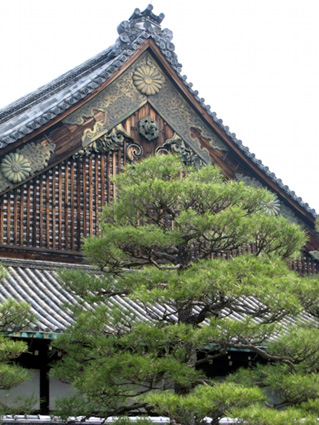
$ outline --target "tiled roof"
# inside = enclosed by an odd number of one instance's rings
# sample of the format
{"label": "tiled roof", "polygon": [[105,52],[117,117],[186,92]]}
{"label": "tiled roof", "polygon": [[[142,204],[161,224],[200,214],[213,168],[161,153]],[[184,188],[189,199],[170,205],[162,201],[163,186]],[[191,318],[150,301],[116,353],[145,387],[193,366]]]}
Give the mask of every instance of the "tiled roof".
{"label": "tiled roof", "polygon": [[132,54],[149,38],[153,39],[177,75],[197,102],[204,108],[214,121],[227,135],[238,148],[269,178],[306,211],[314,217],[317,217],[316,210],[312,209],[274,174],[259,160],[236,137],[216,114],[210,111],[211,107],[205,104],[205,99],[198,97],[198,91],[193,89],[193,84],[187,81],[187,77],[181,74],[182,66],[178,60],[172,40],[172,32],[167,29],[161,29],[160,24],[164,17],[163,13],[157,16],[152,13],[153,6],[149,5],[143,13],[137,8],[130,19],[121,23],[118,28],[119,37],[113,46],[34,92],[0,110],[0,149],[31,133],[52,119],[63,113],[98,87],[127,61]]}
{"label": "tiled roof", "polygon": [[[9,298],[29,303],[36,319],[34,324],[18,335],[42,338],[54,337],[54,335],[63,332],[73,321],[71,311],[66,308],[66,304],[74,305],[79,301],[76,297],[64,289],[63,284],[58,278],[57,270],[64,268],[76,268],[97,274],[97,270],[85,265],[79,265],[39,261],[4,259],[0,261],[6,268],[8,272],[6,277],[1,281],[0,290],[0,303]],[[152,318],[160,317],[164,314],[172,312],[170,318],[177,321],[173,311],[169,307],[158,304],[150,306],[147,310],[139,303],[121,296],[109,297],[107,303],[111,306],[115,306],[126,312],[127,316],[131,316],[138,321],[152,321]],[[235,320],[242,321],[246,316],[242,313],[231,313],[226,309],[221,313]],[[254,309],[260,304],[253,296],[243,300],[249,309]],[[292,317],[287,317],[281,321],[282,329],[288,329],[290,325],[296,323],[296,319]],[[307,323],[315,321],[314,317],[305,313],[297,319]],[[194,307],[193,314],[198,314],[202,307]],[[261,320],[256,317],[256,321]]]}

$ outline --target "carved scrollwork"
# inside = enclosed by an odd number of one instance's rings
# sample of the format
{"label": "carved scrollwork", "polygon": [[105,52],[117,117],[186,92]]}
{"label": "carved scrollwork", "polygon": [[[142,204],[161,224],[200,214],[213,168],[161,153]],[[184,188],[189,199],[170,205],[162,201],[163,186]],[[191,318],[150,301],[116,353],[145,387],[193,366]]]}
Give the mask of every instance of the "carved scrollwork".
{"label": "carved scrollwork", "polygon": [[141,158],[143,154],[143,150],[142,146],[133,143],[133,144],[128,145],[126,152],[127,159],[129,162],[133,162]]}
{"label": "carved scrollwork", "polygon": [[116,151],[120,150],[123,144],[125,139],[131,139],[130,135],[124,128],[120,123],[110,131],[106,133],[86,147],[78,152],[74,156],[75,158],[80,157],[94,153],[100,153],[104,154],[110,151]]}
{"label": "carved scrollwork", "polygon": [[194,166],[198,168],[206,164],[202,160],[191,148],[187,147],[184,141],[175,133],[173,137],[165,141],[165,143],[161,146],[156,149],[156,154],[166,154],[170,152],[178,154],[184,164]]}
{"label": "carved scrollwork", "polygon": [[138,122],[139,133],[145,137],[146,139],[150,141],[158,137],[159,133],[159,124],[152,118],[148,116],[149,117],[145,117]]}

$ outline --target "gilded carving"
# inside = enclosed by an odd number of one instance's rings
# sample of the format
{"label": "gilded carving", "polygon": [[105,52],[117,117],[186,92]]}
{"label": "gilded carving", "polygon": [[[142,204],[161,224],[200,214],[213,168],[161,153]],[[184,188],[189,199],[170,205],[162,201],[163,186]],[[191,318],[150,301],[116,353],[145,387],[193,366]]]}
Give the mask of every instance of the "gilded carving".
{"label": "gilded carving", "polygon": [[10,153],[5,156],[1,164],[1,171],[4,177],[8,180],[13,183],[19,183],[24,180],[28,177],[31,171],[31,167],[30,163],[23,155],[16,153]]}
{"label": "gilded carving", "polygon": [[262,189],[263,187],[263,186],[257,179],[247,176],[245,176],[242,174],[237,173],[236,175],[236,179],[239,181],[243,182],[245,185],[253,187],[257,189]]}
{"label": "gilded carving", "polygon": [[313,259],[317,260],[318,262],[319,260],[319,251],[309,251],[309,253]]}
{"label": "gilded carving", "polygon": [[276,216],[280,213],[281,205],[281,204],[277,196],[275,194],[273,198],[273,199],[268,202],[264,202],[263,205],[263,210],[266,215],[275,216]]}
{"label": "gilded carving", "polygon": [[[282,203],[281,203],[276,194],[273,194],[274,196],[272,200],[267,203],[264,203],[263,208],[265,214],[274,216],[281,215],[291,222],[298,224],[298,220],[292,210]],[[247,176],[242,175],[244,174],[236,174],[236,180],[241,181],[246,185],[251,186],[258,189],[265,188],[257,179]]]}
{"label": "gilded carving", "polygon": [[83,155],[88,155],[92,153],[106,153],[110,151],[117,151],[121,148],[123,144],[125,139],[131,139],[130,135],[124,128],[120,123],[114,128],[110,131],[101,136],[101,137],[85,147],[74,155],[75,158],[85,156]]}
{"label": "gilded carving", "polygon": [[[228,151],[228,149],[224,144],[216,135],[212,135],[212,133],[211,132],[207,132],[207,129],[203,128],[195,127],[190,128],[196,130],[199,134],[200,136],[209,141],[210,146],[214,149],[215,149],[226,152]],[[190,132],[190,136],[192,140],[198,144],[200,144],[200,143],[199,139]]]}
{"label": "gilded carving", "polygon": [[134,84],[139,91],[144,94],[148,95],[153,95],[159,92],[162,87],[163,83],[163,79],[161,75],[157,69],[153,67],[147,65],[143,65],[138,67],[133,74],[133,80]]}
{"label": "gilded carving", "polygon": [[[276,194],[272,194],[274,195],[272,200],[268,202],[264,202],[262,206],[263,212],[267,215],[276,216],[280,213],[281,205],[281,204]],[[256,179],[248,176],[244,176],[243,174],[236,174],[236,179],[239,181],[243,182],[245,185],[253,187],[256,189],[262,189],[264,188],[262,184]]]}
{"label": "gilded carving", "polygon": [[108,131],[132,113],[141,106],[146,103],[147,97],[135,89],[132,78],[134,70],[130,68],[122,74],[107,87],[90,101],[85,104],[63,120],[64,123],[74,125],[72,124],[81,125],[84,123],[86,118],[95,117],[96,111],[100,111],[104,112],[104,118],[102,123],[105,126],[100,130]]}
{"label": "gilded carving", "polygon": [[127,147],[126,154],[128,161],[133,162],[141,158],[143,154],[143,149],[141,145],[136,144],[132,143],[134,144],[131,144]]}
{"label": "gilded carving", "polygon": [[153,118],[149,117],[144,117],[146,118],[141,119],[138,124],[139,132],[142,135],[148,140],[150,141],[157,138],[159,134],[159,125]]}
{"label": "gilded carving", "polygon": [[286,206],[287,205],[281,204],[280,214],[288,220],[295,223],[295,224],[299,224],[299,222],[296,216],[291,209]]}
{"label": "gilded carving", "polygon": [[199,168],[205,164],[197,154],[193,150],[186,146],[185,142],[175,133],[172,138],[166,140],[163,145],[156,149],[156,153],[161,154],[166,154],[170,152],[178,154],[184,164],[189,165],[195,166],[195,167]]}
{"label": "gilded carving", "polygon": [[40,143],[31,143],[27,145],[23,148],[17,151],[27,157],[30,162],[32,171],[31,174],[32,174],[46,167],[55,150],[55,144],[49,142],[45,140]]}
{"label": "gilded carving", "polygon": [[45,140],[39,143],[32,142],[13,153],[6,155],[1,164],[0,169],[0,192],[17,183],[21,183],[30,176],[46,167],[55,149],[55,144],[49,142]]}
{"label": "gilded carving", "polygon": [[221,150],[226,152],[228,149],[208,127],[195,110],[185,100],[169,80],[165,79],[162,90],[156,95],[149,98],[149,102],[160,114],[176,133],[180,135],[186,144],[192,148],[206,164],[211,162],[209,153],[206,148],[202,148],[200,141],[191,135],[191,128],[195,128],[200,129],[202,136],[208,140],[213,148]]}
{"label": "gilded carving", "polygon": [[[203,137],[210,141],[212,147],[227,152],[227,148],[209,128],[197,113],[180,93],[170,80],[164,77],[160,68],[149,52],[145,52],[130,67],[101,92],[90,101],[74,112],[62,121],[66,124],[82,125],[87,118],[94,118],[96,111],[102,111],[104,116],[103,121],[97,121],[92,129],[86,129],[82,138],[83,147],[87,146],[124,120],[148,102],[160,114],[176,133],[180,135],[187,146],[194,150],[205,163],[211,162],[209,153],[206,148],[202,148],[199,140],[191,136],[190,128],[197,128],[201,130]],[[149,70],[153,69],[160,75],[161,83],[161,90],[149,96],[139,91],[135,85],[133,77],[139,69]],[[160,80],[154,78],[157,88]],[[147,79],[144,71],[144,84]]]}
{"label": "gilded carving", "polygon": [[[133,82],[133,75],[135,70],[132,66],[122,74],[107,87],[90,101],[62,121],[66,124],[71,124],[82,125],[87,118],[94,117],[97,111],[103,112],[104,117],[102,121],[97,121],[94,125],[93,129],[86,129],[83,134],[82,139],[82,145],[85,147],[90,144],[124,120],[147,102],[148,96],[137,90]],[[159,71],[157,66],[153,63],[149,57],[144,55],[139,61],[138,65],[146,65],[151,66]]]}

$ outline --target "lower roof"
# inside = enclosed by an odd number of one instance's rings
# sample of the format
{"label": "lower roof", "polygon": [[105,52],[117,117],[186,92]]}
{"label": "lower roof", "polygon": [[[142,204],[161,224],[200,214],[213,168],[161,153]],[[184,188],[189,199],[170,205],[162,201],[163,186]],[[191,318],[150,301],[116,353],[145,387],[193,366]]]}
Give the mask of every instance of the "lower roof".
{"label": "lower roof", "polygon": [[[8,259],[2,258],[1,262],[5,267],[7,271],[6,277],[2,279],[0,287],[0,303],[10,298],[29,303],[31,307],[31,311],[35,317],[35,322],[27,329],[17,332],[7,329],[10,336],[30,338],[53,339],[66,330],[73,322],[72,311],[65,306],[78,304],[78,298],[66,290],[58,276],[58,270],[64,268],[74,268],[91,273],[98,274],[98,270],[86,265],[79,265],[38,261]],[[132,316],[135,320],[140,321],[150,320],[147,315],[143,305],[122,296],[109,297],[108,303],[110,307],[115,306],[126,312],[127,316]],[[162,316],[163,310],[167,312],[161,304],[151,305],[152,316]],[[286,317],[282,322],[283,330],[296,323],[296,318]],[[297,319],[307,324],[315,320],[312,315],[305,313]],[[234,313],[227,317],[240,321],[245,319],[244,314]],[[259,301],[252,297],[244,299],[248,305],[255,305]],[[194,314],[199,313],[201,308],[194,307]],[[171,318],[178,320],[172,311]]]}

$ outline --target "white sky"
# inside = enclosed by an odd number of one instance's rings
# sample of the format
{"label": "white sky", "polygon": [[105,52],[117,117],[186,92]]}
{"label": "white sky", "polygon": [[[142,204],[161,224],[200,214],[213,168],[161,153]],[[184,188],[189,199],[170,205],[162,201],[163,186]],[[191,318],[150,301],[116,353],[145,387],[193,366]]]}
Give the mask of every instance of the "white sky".
{"label": "white sky", "polygon": [[116,28],[120,22],[129,18],[136,6],[143,11],[149,2],[153,4],[155,14],[164,13],[166,17],[161,25],[172,30],[177,54],[189,81],[193,82],[193,86],[230,129],[253,153],[306,202],[319,213],[318,169],[319,147],[317,130],[319,115],[319,0],[199,0],[195,1],[177,0],[95,0],[90,2],[82,0],[0,0],[0,31],[1,55],[0,78],[0,108],[55,78],[112,45],[117,37]]}

